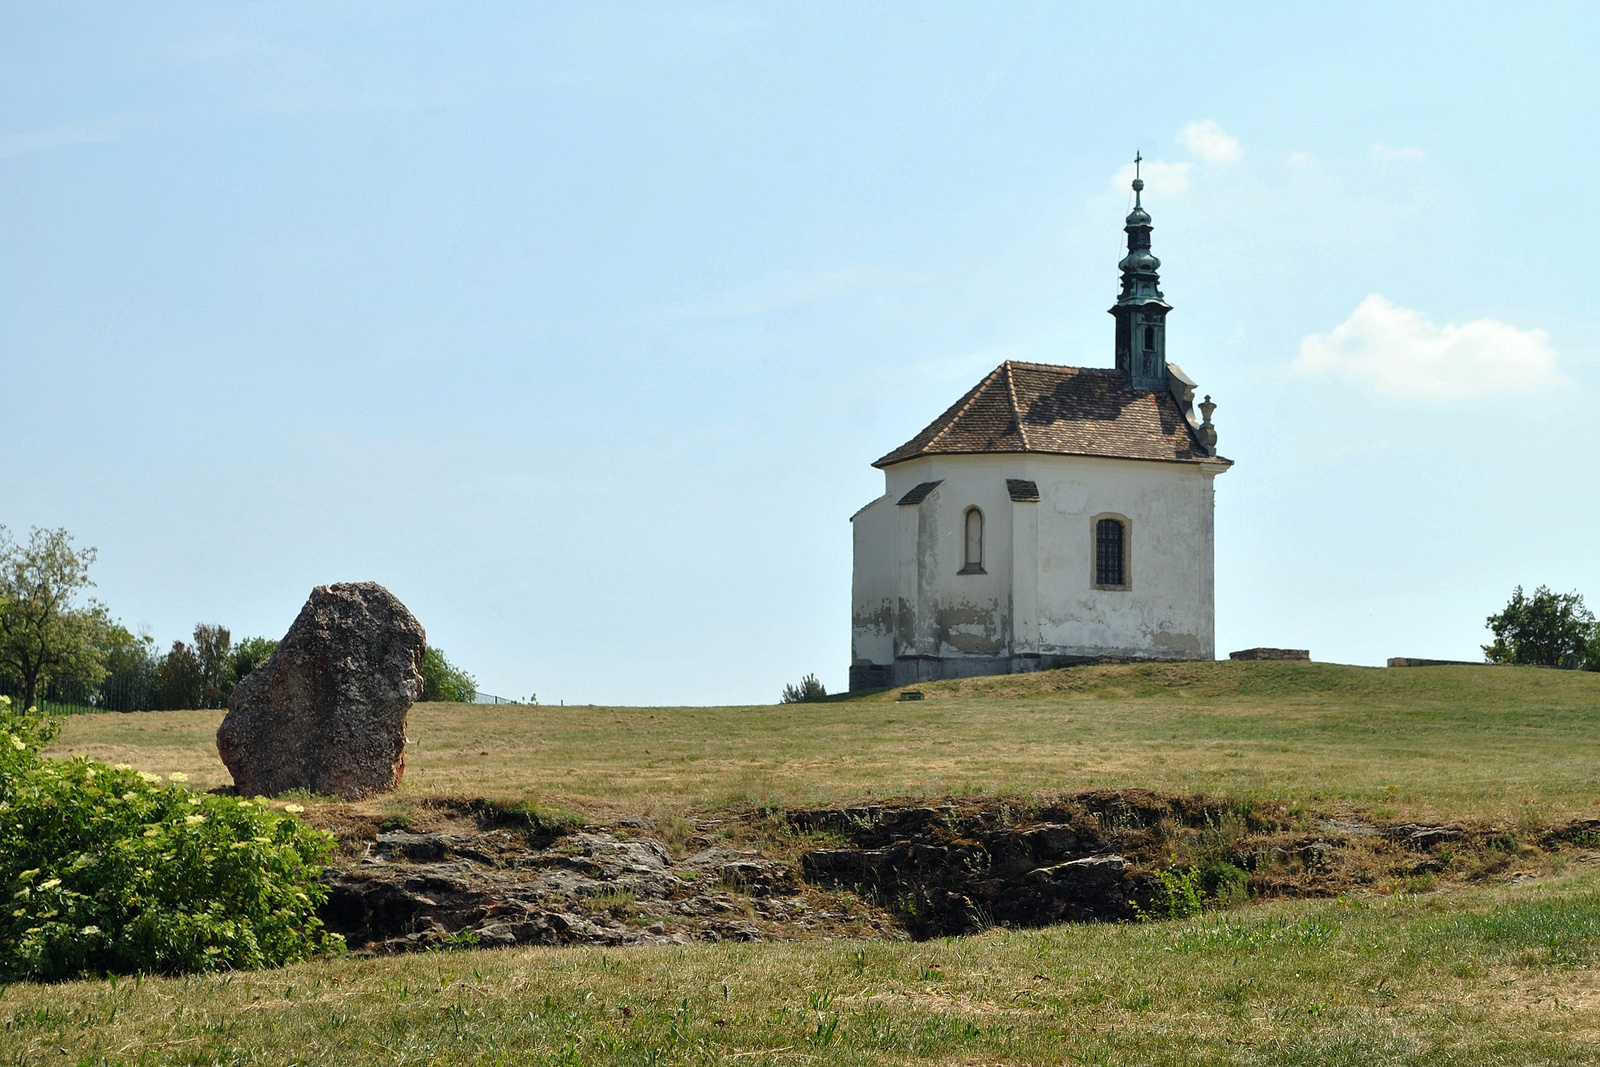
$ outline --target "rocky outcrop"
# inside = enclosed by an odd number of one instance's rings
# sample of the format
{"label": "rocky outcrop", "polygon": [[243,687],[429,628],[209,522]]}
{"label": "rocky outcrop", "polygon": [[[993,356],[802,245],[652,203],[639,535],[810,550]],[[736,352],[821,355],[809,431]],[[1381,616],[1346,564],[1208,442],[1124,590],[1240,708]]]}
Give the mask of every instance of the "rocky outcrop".
{"label": "rocky outcrop", "polygon": [[[1208,907],[1230,906],[1252,897],[1327,897],[1346,892],[1388,892],[1421,877],[1468,885],[1489,878],[1526,878],[1541,850],[1503,827],[1373,824],[1347,812],[1291,820],[1274,807],[1132,790],[1095,790],[1020,807],[993,801],[935,806],[896,805],[791,811],[780,824],[766,811],[702,820],[674,854],[645,816],[618,816],[606,825],[536,818],[480,800],[435,798],[378,822],[372,805],[318,806],[319,825],[341,840],[338,864],[322,876],[331,891],[321,918],[359,953],[382,953],[473,944],[644,945],[709,940],[931,937],[1001,926],[1017,928],[1168,914],[1162,875],[1176,868],[1198,879]],[[1542,849],[1577,850],[1578,861],[1600,861],[1600,819],[1583,819],[1545,832]]]}
{"label": "rocky outcrop", "polygon": [[[531,847],[517,832],[500,829],[429,833],[389,832],[376,834],[353,865],[327,870],[322,878],[331,891],[320,913],[325,925],[359,951],[393,953],[448,944],[635,945],[729,940],[750,941],[793,936],[833,920],[849,918],[795,899],[799,889],[789,863],[762,858],[751,850],[709,848],[676,862],[660,841],[601,827],[584,827],[541,847]],[[847,933],[882,934],[858,924]]]}
{"label": "rocky outcrop", "polygon": [[916,936],[963,934],[992,925],[1030,927],[1065,921],[1112,920],[1131,917],[1136,890],[1127,861],[1112,851],[1095,824],[1087,820],[1000,825],[982,816],[945,808],[823,810],[796,813],[791,818],[802,826],[858,839],[867,847],[813,850],[802,859],[806,880],[851,889],[891,905]]}
{"label": "rocky outcrop", "polygon": [[397,598],[377,583],[343,583],[316,587],[274,654],[237,684],[217,736],[218,751],[242,795],[275,795],[300,788],[316,794],[356,798],[395,789],[403,774],[406,717],[422,690],[421,668],[425,647],[425,630]]}

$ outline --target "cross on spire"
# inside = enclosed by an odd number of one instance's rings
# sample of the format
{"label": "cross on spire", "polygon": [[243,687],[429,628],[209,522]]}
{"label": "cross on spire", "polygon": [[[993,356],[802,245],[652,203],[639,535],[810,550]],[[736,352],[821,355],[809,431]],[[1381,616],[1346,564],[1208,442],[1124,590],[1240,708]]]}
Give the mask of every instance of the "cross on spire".
{"label": "cross on spire", "polygon": [[1135,178],[1132,183],[1132,187],[1135,192],[1135,209],[1142,207],[1141,200],[1141,195],[1144,184],[1140,175],[1140,166],[1142,162],[1142,154],[1136,150],[1135,163],[1136,173]]}

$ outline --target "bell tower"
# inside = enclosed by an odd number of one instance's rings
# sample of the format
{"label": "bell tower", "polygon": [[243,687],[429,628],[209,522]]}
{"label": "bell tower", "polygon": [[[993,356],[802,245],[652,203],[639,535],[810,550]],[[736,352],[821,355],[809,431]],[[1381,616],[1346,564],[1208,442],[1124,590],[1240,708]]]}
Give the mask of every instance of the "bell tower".
{"label": "bell tower", "polygon": [[1152,220],[1141,204],[1144,183],[1138,173],[1143,158],[1136,153],[1136,175],[1132,185],[1135,195],[1135,206],[1126,219],[1127,255],[1120,261],[1121,291],[1115,305],[1109,311],[1116,319],[1116,367],[1125,373],[1134,389],[1144,391],[1162,390],[1168,386],[1165,350],[1165,318],[1170,309],[1159,288],[1159,260],[1150,252]]}

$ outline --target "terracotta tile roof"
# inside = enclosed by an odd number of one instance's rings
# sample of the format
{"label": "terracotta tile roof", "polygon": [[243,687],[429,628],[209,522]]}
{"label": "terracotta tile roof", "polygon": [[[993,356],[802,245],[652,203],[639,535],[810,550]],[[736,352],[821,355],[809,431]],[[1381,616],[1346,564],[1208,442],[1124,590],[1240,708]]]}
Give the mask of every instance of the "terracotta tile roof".
{"label": "terracotta tile roof", "polygon": [[872,464],[881,468],[925,455],[991,453],[1046,453],[1179,462],[1213,460],[1196,439],[1176,400],[1167,391],[1141,392],[1133,389],[1119,370],[1005,361],[918,435]]}

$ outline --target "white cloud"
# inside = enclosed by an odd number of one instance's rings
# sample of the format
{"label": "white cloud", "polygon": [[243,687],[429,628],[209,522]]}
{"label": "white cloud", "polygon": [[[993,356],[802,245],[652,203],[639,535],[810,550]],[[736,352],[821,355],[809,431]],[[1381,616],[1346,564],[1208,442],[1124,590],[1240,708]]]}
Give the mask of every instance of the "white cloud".
{"label": "white cloud", "polygon": [[1437,326],[1422,312],[1398,307],[1376,293],[1363,300],[1348,319],[1328,333],[1305,336],[1293,367],[1299,372],[1316,376],[1333,375],[1368,386],[1383,395],[1430,400],[1461,400],[1547,388],[1561,381],[1548,334],[1539,329],[1524,330],[1490,319]]}
{"label": "white cloud", "polygon": [[[1186,192],[1190,187],[1189,175],[1192,165],[1186,162],[1168,163],[1161,160],[1144,160],[1140,172],[1150,192],[1174,195]],[[1118,169],[1111,181],[1112,188],[1119,193],[1126,193],[1135,175],[1135,165],[1130,163]]]}
{"label": "white cloud", "polygon": [[1426,161],[1429,157],[1425,151],[1415,146],[1392,148],[1379,142],[1374,142],[1369,149],[1370,153],[1374,158],[1390,161],[1415,162]]}
{"label": "white cloud", "polygon": [[1189,123],[1178,132],[1177,140],[1195,156],[1206,163],[1225,164],[1237,161],[1243,154],[1243,148],[1238,140],[1225,132],[1216,121],[1204,120]]}
{"label": "white cloud", "polygon": [[1288,157],[1287,164],[1291,169],[1301,171],[1313,169],[1319,164],[1315,156],[1310,153],[1298,151],[1294,151]]}

